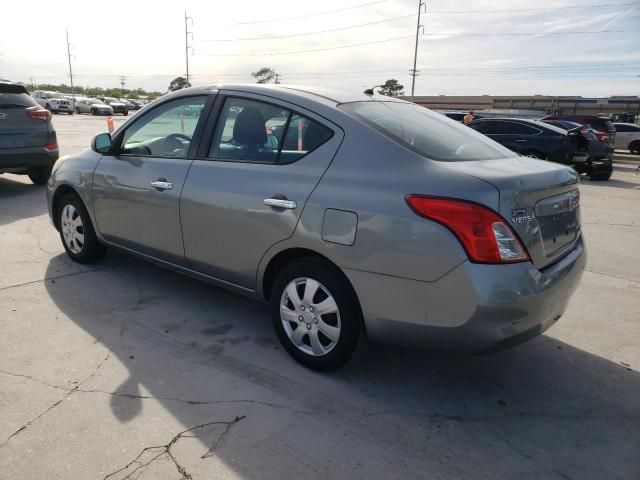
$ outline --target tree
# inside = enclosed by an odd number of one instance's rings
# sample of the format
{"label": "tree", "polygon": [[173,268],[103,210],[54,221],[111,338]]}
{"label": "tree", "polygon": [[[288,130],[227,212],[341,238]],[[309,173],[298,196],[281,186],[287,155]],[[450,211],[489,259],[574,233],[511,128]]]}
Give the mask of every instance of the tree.
{"label": "tree", "polygon": [[393,97],[399,96],[404,94],[404,86],[398,83],[397,79],[389,79],[381,86],[380,90],[380,94]]}
{"label": "tree", "polygon": [[190,87],[191,85],[186,79],[185,77],[179,76],[172,80],[168,88],[169,91],[176,91],[185,88]]}
{"label": "tree", "polygon": [[276,71],[268,67],[264,67],[251,74],[257,81],[257,83],[262,84],[268,83],[275,78],[277,79],[278,75]]}

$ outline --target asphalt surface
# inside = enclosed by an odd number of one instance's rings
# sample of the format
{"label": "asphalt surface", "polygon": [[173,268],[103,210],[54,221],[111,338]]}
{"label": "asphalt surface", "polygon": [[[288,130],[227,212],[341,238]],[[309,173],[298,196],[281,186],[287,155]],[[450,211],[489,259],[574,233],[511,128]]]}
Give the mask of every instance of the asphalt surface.
{"label": "asphalt surface", "polygon": [[[295,364],[279,346],[270,324],[268,307],[113,251],[99,264],[81,267],[68,259],[46,213],[44,189],[19,176],[0,175],[0,479],[101,479],[142,457],[109,479],[276,479],[289,478],[562,479],[640,479],[640,176],[634,173],[635,165],[620,163],[610,181],[581,183],[583,228],[589,251],[588,268],[566,314],[545,334],[524,345],[495,354],[469,357],[374,345],[343,369],[333,374],[317,374]],[[104,117],[54,116],[63,155],[87,146],[92,135],[107,128]]]}

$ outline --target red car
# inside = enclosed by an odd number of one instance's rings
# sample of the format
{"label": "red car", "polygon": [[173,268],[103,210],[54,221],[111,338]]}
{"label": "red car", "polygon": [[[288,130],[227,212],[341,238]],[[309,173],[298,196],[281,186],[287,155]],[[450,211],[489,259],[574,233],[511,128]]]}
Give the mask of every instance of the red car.
{"label": "red car", "polygon": [[590,115],[551,115],[543,118],[542,120],[563,120],[575,122],[585,125],[590,125],[598,140],[602,142],[609,143],[613,148],[615,139],[615,128],[609,119]]}

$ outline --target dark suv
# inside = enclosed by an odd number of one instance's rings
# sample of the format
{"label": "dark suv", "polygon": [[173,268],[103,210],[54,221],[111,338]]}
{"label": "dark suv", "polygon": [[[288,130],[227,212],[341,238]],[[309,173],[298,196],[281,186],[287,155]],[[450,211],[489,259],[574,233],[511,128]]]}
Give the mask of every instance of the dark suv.
{"label": "dark suv", "polygon": [[572,166],[578,173],[586,173],[593,180],[608,180],[611,175],[612,168],[611,159],[607,158],[594,159],[589,156],[589,140],[578,128],[568,131],[549,124],[534,120],[514,118],[486,118],[472,121],[469,126],[515,152],[525,156],[547,160]]}
{"label": "dark suv", "polygon": [[51,122],[51,113],[39,105],[27,92],[24,86],[0,79],[0,173],[28,174],[31,180],[38,185],[45,185],[51,173],[52,167],[59,155],[56,133]]}

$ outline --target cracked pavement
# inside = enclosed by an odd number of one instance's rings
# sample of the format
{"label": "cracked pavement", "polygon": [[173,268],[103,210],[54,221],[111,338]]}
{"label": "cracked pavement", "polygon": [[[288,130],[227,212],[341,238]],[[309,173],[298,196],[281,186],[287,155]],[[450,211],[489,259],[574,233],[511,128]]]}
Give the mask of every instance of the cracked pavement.
{"label": "cracked pavement", "polygon": [[[101,263],[87,268],[68,261],[47,216],[43,190],[18,176],[0,175],[0,383],[0,478],[36,479],[273,479],[290,478],[561,479],[640,479],[640,229],[640,176],[633,173],[635,165],[617,164],[611,183],[582,182],[581,194],[583,226],[589,251],[588,268],[565,316],[543,336],[517,348],[489,355],[469,357],[370,345],[360,358],[334,374],[317,374],[298,366],[281,350],[272,330],[267,307],[113,251]],[[103,127],[104,118],[56,116],[60,145],[70,133],[86,132],[86,140]]]}

